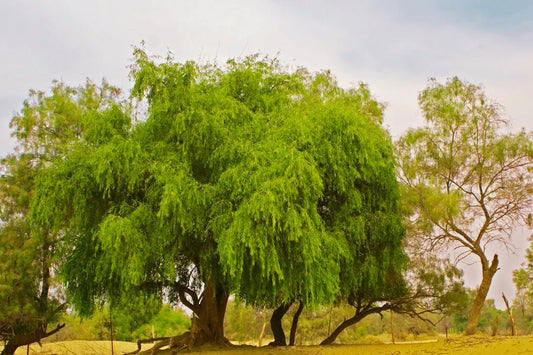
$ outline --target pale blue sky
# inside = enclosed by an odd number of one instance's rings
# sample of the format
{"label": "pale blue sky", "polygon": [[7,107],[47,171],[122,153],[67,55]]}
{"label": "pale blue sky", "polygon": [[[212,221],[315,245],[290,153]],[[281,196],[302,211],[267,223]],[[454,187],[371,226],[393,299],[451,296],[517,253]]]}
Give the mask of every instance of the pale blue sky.
{"label": "pale blue sky", "polygon": [[[54,79],[60,79],[71,85],[81,84],[88,77],[98,82],[102,77],[128,91],[127,66],[131,57],[132,47],[145,40],[148,53],[163,55],[170,49],[178,60],[222,60],[258,52],[277,56],[290,66],[303,65],[313,70],[331,69],[344,87],[361,81],[368,83],[372,92],[388,105],[384,123],[394,136],[423,123],[417,107],[417,93],[423,89],[429,76],[441,80],[454,75],[471,82],[483,84],[488,95],[503,105],[514,130],[524,127],[533,131],[533,117],[530,105],[533,88],[533,1],[450,0],[436,1],[333,1],[329,0],[297,1],[286,0],[188,1],[95,0],[89,1],[46,0],[0,1],[0,157],[11,151],[13,143],[9,138],[8,124],[13,114],[20,109],[29,89],[47,90]],[[521,255],[502,259],[502,269],[498,273],[490,296],[498,298],[502,289],[511,290],[510,276],[512,269],[518,266]],[[477,283],[476,272],[467,272],[467,280],[472,285]],[[517,242],[521,254],[527,242]]]}

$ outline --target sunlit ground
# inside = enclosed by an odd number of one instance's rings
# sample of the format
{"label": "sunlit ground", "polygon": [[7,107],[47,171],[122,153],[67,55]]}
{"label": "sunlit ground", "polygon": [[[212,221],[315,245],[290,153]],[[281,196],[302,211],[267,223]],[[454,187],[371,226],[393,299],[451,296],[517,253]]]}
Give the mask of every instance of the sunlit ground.
{"label": "sunlit ground", "polygon": [[[457,337],[449,340],[441,339],[435,342],[390,344],[368,345],[343,345],[321,346],[302,346],[279,348],[264,347],[260,348],[248,347],[239,347],[222,349],[218,348],[206,348],[199,352],[185,352],[189,354],[209,354],[232,355],[240,354],[267,355],[285,354],[312,355],[356,354],[361,355],[399,355],[432,354],[498,355],[505,354],[533,354],[533,336],[505,337],[501,336],[491,337],[479,335],[471,337]],[[42,348],[37,344],[30,346],[29,354],[49,354],[106,355],[111,354],[111,346],[109,341],[66,341],[62,342],[43,344]],[[122,354],[136,349],[136,344],[125,342],[114,342],[114,354]],[[18,349],[16,355],[23,355],[27,353],[26,347]],[[142,348],[147,349],[151,345],[147,345]]]}

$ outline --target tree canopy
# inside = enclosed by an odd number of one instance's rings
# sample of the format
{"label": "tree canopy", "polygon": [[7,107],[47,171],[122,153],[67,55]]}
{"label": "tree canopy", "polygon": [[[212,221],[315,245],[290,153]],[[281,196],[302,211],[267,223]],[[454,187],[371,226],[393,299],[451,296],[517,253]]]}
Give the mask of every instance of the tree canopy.
{"label": "tree canopy", "polygon": [[94,306],[105,301],[118,308],[131,296],[180,301],[198,316],[199,336],[205,341],[223,342],[222,323],[227,300],[230,292],[251,304],[271,306],[297,299],[311,305],[331,302],[341,293],[353,298],[353,293],[378,295],[388,292],[390,276],[399,274],[406,262],[400,245],[404,234],[398,214],[398,195],[390,137],[381,127],[382,108],[371,96],[366,86],[342,90],[329,72],[310,73],[302,68],[290,71],[274,59],[255,56],[229,61],[222,67],[214,64],[176,63],[170,56],[159,64],[137,48],[131,74],[134,81],[131,97],[148,106],[146,117],[134,122],[132,113],[119,105],[110,105],[104,110],[92,113],[78,139],[61,158],[55,159],[38,174],[32,205],[32,220],[43,227],[60,232],[64,239],[61,271],[69,297],[79,312],[90,313]]}

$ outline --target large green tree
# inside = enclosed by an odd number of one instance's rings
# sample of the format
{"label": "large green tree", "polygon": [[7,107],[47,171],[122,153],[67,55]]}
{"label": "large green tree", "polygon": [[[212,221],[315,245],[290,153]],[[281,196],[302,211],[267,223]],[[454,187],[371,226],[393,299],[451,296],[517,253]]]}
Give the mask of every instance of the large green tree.
{"label": "large green tree", "polygon": [[[399,194],[396,180],[392,144],[387,132],[381,126],[384,108],[372,96],[365,85],[347,90],[340,89],[335,79],[327,72],[314,77],[310,90],[299,102],[294,113],[295,121],[288,129],[292,139],[300,150],[306,151],[315,163],[320,173],[322,187],[321,196],[316,208],[325,232],[343,246],[343,252],[337,260],[339,266],[319,269],[339,278],[340,287],[335,299],[346,301],[353,305],[363,298],[373,304],[388,298],[402,295],[405,291],[403,276],[406,260],[402,247],[404,232],[399,211]],[[286,345],[286,340],[280,321],[292,303],[285,300],[274,311],[271,322],[275,345]],[[296,293],[292,301],[300,301],[291,329],[289,345],[294,343],[297,320],[303,306],[309,304]],[[347,326],[356,323],[344,322],[327,341],[333,341],[339,332]]]}
{"label": "large green tree", "polygon": [[494,243],[510,247],[510,238],[515,226],[525,223],[531,206],[533,181],[530,170],[533,166],[533,148],[531,135],[524,132],[506,134],[501,131],[507,122],[500,116],[500,107],[486,97],[481,87],[453,78],[443,84],[431,79],[427,88],[419,94],[419,103],[427,124],[424,128],[409,130],[397,143],[400,176],[405,190],[405,204],[410,208],[412,229],[429,249],[452,248],[461,251],[457,258],[473,257],[479,262],[482,280],[470,309],[466,334],[470,335],[475,332],[480,314],[494,275],[498,269],[499,262],[496,253],[491,257],[487,251],[487,246]]}
{"label": "large green tree", "polygon": [[51,330],[47,329],[49,324],[58,320],[58,316],[65,307],[63,296],[56,279],[56,267],[58,263],[58,252],[62,243],[62,232],[47,225],[34,223],[30,217],[30,203],[35,190],[35,179],[38,174],[52,164],[54,160],[63,158],[72,145],[80,139],[82,131],[88,128],[86,123],[93,120],[92,116],[106,109],[117,99],[118,91],[104,82],[100,88],[89,82],[84,86],[73,88],[55,81],[50,93],[31,91],[20,112],[12,118],[11,127],[18,144],[17,151],[2,160],[2,175],[0,179],[0,268],[1,272],[0,285],[0,337],[7,343],[2,354],[11,354],[20,346],[39,341],[61,329],[62,324]]}
{"label": "large green tree", "polygon": [[[348,90],[339,88],[328,72],[312,74],[301,68],[290,72],[275,60],[256,56],[228,61],[225,66],[176,63],[170,57],[158,64],[137,48],[131,74],[134,81],[132,96],[147,106],[147,115],[131,128],[123,126],[106,134],[85,137],[62,159],[58,159],[39,174],[32,209],[35,223],[62,231],[66,245],[61,271],[71,300],[80,312],[90,312],[99,301],[118,306],[131,297],[164,297],[181,303],[192,310],[196,319],[187,343],[224,342],[223,318],[230,293],[254,305],[274,305],[299,300],[311,306],[332,301],[340,290],[341,265],[346,264],[345,275],[362,288],[381,287],[381,279],[396,263],[393,259],[399,255],[403,231],[394,213],[397,196],[390,141],[374,118],[381,115],[380,108],[370,99],[367,88]],[[95,128],[114,119],[106,116]]]}

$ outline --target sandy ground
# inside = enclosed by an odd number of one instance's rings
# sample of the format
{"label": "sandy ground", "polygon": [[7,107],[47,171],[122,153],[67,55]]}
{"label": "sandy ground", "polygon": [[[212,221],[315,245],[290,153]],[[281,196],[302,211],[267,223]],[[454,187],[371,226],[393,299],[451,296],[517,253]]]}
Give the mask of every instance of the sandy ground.
{"label": "sandy ground", "polygon": [[[261,355],[344,355],[352,354],[365,355],[413,355],[417,354],[432,355],[454,354],[474,355],[533,354],[533,336],[503,337],[474,336],[472,337],[460,337],[451,339],[447,341],[443,339],[431,342],[425,342],[377,345],[342,345],[320,346],[301,346],[281,348],[264,347],[260,348],[252,347],[218,348],[207,347],[201,351],[185,352],[192,355],[209,355],[213,354],[228,355],[240,355],[244,354]],[[106,355],[111,354],[111,345],[109,341],[67,341],[63,342],[43,344],[42,349],[38,344],[30,346],[29,354],[70,355]],[[120,342],[114,342],[114,354],[122,354],[136,349],[136,343]],[[27,348],[18,348],[17,355],[27,355]],[[145,345],[142,350],[147,349],[151,345]]]}

